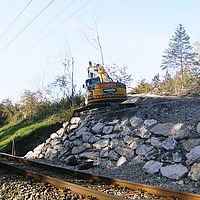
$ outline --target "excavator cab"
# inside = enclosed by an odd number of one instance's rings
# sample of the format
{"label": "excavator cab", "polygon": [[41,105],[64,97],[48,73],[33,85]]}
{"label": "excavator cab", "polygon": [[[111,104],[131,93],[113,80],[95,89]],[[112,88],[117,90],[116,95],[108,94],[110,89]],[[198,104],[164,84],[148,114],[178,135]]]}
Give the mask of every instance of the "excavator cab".
{"label": "excavator cab", "polygon": [[89,105],[97,103],[112,102],[122,102],[126,100],[127,98],[126,90],[126,86],[124,83],[118,82],[113,82],[111,78],[109,76],[105,71],[103,67],[99,64],[95,65],[95,66],[90,62],[89,61],[88,74],[88,79],[85,81],[86,91],[85,105]]}

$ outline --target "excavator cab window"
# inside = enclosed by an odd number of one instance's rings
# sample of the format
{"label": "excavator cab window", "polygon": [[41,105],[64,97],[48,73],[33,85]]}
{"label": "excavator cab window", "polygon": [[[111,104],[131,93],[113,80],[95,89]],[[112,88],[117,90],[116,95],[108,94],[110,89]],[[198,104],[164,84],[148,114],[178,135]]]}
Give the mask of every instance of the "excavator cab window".
{"label": "excavator cab window", "polygon": [[98,77],[94,78],[88,79],[86,81],[86,87],[98,84],[100,83],[100,78]]}

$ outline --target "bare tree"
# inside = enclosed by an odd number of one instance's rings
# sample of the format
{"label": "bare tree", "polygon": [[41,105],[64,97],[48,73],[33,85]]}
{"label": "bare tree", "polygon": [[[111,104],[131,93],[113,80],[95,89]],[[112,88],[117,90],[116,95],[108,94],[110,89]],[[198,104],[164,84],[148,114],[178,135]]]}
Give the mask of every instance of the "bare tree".
{"label": "bare tree", "polygon": [[132,80],[132,75],[127,72],[128,67],[127,66],[123,66],[121,67],[115,64],[111,65],[106,65],[105,68],[106,71],[113,80],[113,81],[118,82],[116,81],[120,82],[125,83],[127,87],[129,87],[133,79]]}
{"label": "bare tree", "polygon": [[51,87],[58,88],[62,93],[62,98],[70,97],[74,97],[75,93],[75,86],[76,88],[74,81],[74,59],[71,53],[71,51],[69,43],[66,40],[66,45],[68,48],[67,52],[65,49],[64,54],[65,55],[61,55],[61,59],[60,64],[62,64],[63,68],[63,73],[60,75],[56,76],[54,82],[50,84]]}
{"label": "bare tree", "polygon": [[98,51],[99,51],[101,59],[101,63],[104,67],[104,57],[102,45],[99,33],[97,19],[96,21],[94,17],[93,18],[93,26],[90,26],[86,24],[83,21],[82,23],[87,29],[91,31],[92,35],[93,36],[89,36],[89,34],[84,32],[84,34],[86,41]]}

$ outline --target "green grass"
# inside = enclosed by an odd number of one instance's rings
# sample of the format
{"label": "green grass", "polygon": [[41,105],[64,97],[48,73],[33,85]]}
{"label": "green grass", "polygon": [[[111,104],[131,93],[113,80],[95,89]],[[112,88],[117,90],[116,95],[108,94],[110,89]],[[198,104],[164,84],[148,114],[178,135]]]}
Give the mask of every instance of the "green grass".
{"label": "green grass", "polygon": [[16,142],[20,141],[28,137],[34,132],[41,128],[44,128],[57,123],[57,120],[54,120],[53,117],[51,117],[41,121],[29,122],[22,121],[8,124],[7,125],[0,128],[0,151],[2,152],[6,152],[11,151],[13,139]]}

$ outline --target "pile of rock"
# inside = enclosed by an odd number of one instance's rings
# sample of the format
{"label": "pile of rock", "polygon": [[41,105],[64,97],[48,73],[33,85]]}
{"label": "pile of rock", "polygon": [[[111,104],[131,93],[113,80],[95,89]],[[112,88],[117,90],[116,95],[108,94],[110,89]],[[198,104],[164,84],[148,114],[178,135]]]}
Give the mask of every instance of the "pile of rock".
{"label": "pile of rock", "polygon": [[84,163],[85,164],[90,167],[95,166],[102,168],[109,168],[118,167],[126,163],[133,165],[136,163],[143,163],[143,168],[146,172],[151,174],[160,173],[160,175],[176,180],[179,180],[183,177],[188,176],[190,179],[198,181],[200,178],[200,122],[192,124],[188,124],[183,122],[173,123],[160,123],[155,119],[143,119],[134,115],[125,119],[120,117],[108,120],[109,119],[94,117],[87,117],[83,118],[75,117],[71,119],[70,124],[64,123],[62,128],[55,133],[54,133],[43,143],[38,146],[32,151],[29,152],[24,156],[29,159],[46,159],[51,161],[62,162],[68,165],[80,165],[80,170]]}

